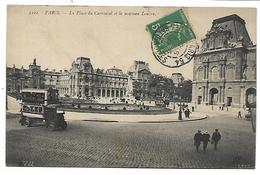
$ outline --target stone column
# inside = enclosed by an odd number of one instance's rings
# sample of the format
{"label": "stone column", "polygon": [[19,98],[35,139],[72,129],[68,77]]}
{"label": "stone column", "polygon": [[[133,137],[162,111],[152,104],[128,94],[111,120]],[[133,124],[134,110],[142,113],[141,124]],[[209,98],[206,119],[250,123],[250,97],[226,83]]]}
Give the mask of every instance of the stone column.
{"label": "stone column", "polygon": [[219,77],[221,80],[222,76],[222,64],[220,64],[219,67]]}
{"label": "stone column", "polygon": [[206,79],[208,79],[208,65],[206,65]]}
{"label": "stone column", "polygon": [[86,95],[85,94],[85,86],[82,86],[81,96],[83,99]]}
{"label": "stone column", "polygon": [[245,86],[241,86],[240,89],[240,108],[244,108],[246,104],[245,100],[246,100],[245,96],[246,96],[245,90]]}
{"label": "stone column", "polygon": [[195,105],[195,107],[198,100],[197,97],[197,86],[194,82],[192,85],[192,101]]}
{"label": "stone column", "polygon": [[206,66],[204,64],[203,69],[203,79],[206,79]]}
{"label": "stone column", "polygon": [[75,78],[76,78],[75,83],[76,93],[76,97],[78,97],[79,93],[79,77],[77,72]]}
{"label": "stone column", "polygon": [[112,88],[110,88],[110,97],[112,97]]}
{"label": "stone column", "polygon": [[80,86],[76,85],[76,94],[77,98],[79,94],[79,87]]}
{"label": "stone column", "polygon": [[89,87],[88,91],[88,95],[91,96],[92,96],[92,87]]}
{"label": "stone column", "polygon": [[105,97],[107,97],[107,88],[105,88]]}
{"label": "stone column", "polygon": [[219,103],[223,102],[221,101],[222,97],[222,88],[223,87],[219,86],[219,100],[218,98]]}
{"label": "stone column", "polygon": [[226,67],[227,66],[223,65],[223,72],[222,76],[223,74],[223,79],[225,79],[226,71]]}
{"label": "stone column", "polygon": [[207,104],[208,102],[208,86],[206,86],[206,94],[205,92],[206,96],[206,100],[205,100]]}
{"label": "stone column", "polygon": [[93,96],[97,97],[97,89],[95,88],[93,88]]}
{"label": "stone column", "polygon": [[112,97],[116,97],[116,89],[112,90],[114,91],[114,96]]}
{"label": "stone column", "polygon": [[225,88],[226,87],[222,86],[222,102],[224,105],[225,95]]}
{"label": "stone column", "polygon": [[203,86],[203,102],[205,102],[205,86]]}

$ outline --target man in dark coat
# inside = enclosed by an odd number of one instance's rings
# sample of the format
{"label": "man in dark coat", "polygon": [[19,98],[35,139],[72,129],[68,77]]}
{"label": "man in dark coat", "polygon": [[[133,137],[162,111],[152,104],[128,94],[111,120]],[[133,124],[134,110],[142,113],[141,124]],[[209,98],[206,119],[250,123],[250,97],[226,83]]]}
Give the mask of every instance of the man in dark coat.
{"label": "man in dark coat", "polygon": [[242,118],[241,113],[241,111],[239,111],[238,114],[238,118]]}
{"label": "man in dark coat", "polygon": [[182,111],[180,107],[178,119],[181,120],[182,120]]}
{"label": "man in dark coat", "polygon": [[202,139],[202,134],[200,130],[198,130],[198,131],[194,136],[194,144],[196,147],[197,153],[199,151],[199,147],[201,143]]}
{"label": "man in dark coat", "polygon": [[214,149],[217,150],[217,145],[218,143],[221,138],[221,134],[219,133],[218,129],[215,129],[215,131],[212,136],[212,143],[211,141],[212,145],[214,142]]}
{"label": "man in dark coat", "polygon": [[191,113],[189,109],[186,109],[185,112],[185,116],[186,118],[190,118],[190,113]]}
{"label": "man in dark coat", "polygon": [[210,141],[210,134],[206,131],[203,135],[202,137],[203,147],[204,152],[206,152],[206,150],[207,146]]}

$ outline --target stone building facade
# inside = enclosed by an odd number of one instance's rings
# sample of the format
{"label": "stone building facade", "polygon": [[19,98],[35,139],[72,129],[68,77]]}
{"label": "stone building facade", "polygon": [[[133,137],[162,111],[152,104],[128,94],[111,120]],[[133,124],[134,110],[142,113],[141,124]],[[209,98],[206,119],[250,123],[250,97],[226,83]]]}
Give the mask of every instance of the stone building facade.
{"label": "stone building facade", "polygon": [[143,61],[134,61],[134,63],[130,68],[128,72],[129,77],[129,94],[139,98],[146,98],[148,95],[149,88],[148,87],[149,80],[151,79],[151,75],[152,75],[149,68],[149,64]]}
{"label": "stone building facade", "polygon": [[12,67],[7,67],[6,74],[6,84],[7,92],[9,93],[13,93],[20,92],[20,90],[24,88],[28,88],[30,83],[30,76],[28,74],[28,70],[24,70],[23,67],[20,69],[15,67],[15,65]]}
{"label": "stone building facade", "polygon": [[127,95],[128,83],[128,76],[122,72],[122,70],[114,67],[106,70],[102,69],[94,69],[90,61],[90,58],[80,57],[73,62],[70,71],[64,70],[59,77],[59,82],[58,80],[57,88],[61,96],[65,96],[67,95],[71,97],[77,98],[98,97],[124,97]]}
{"label": "stone building facade", "polygon": [[184,79],[183,75],[180,73],[172,73],[171,80],[172,78],[173,82],[177,88],[180,84],[182,84],[184,80]]}
{"label": "stone building facade", "polygon": [[41,70],[41,66],[37,65],[36,59],[33,60],[33,64],[29,64],[29,69],[24,69],[23,67],[20,69],[16,68],[14,64],[13,68],[7,67],[7,93],[15,93],[20,92],[21,89],[26,88],[39,88],[37,89],[53,87],[59,90],[60,96],[69,96],[75,98],[100,97],[124,97],[128,95],[128,75],[123,73],[122,70],[114,67],[106,70],[100,69],[95,69],[94,70],[89,58],[79,57],[73,62],[70,70],[62,70],[58,71],[45,69],[46,70]]}
{"label": "stone building facade", "polygon": [[237,15],[231,15],[222,18],[216,19],[213,22],[210,30],[202,41],[202,45],[199,51],[194,57],[193,78],[192,101],[197,104],[228,106],[243,108],[256,101],[256,47],[252,42],[246,28],[244,20]]}
{"label": "stone building facade", "polygon": [[8,67],[7,68],[7,85],[7,92],[10,93],[15,93],[20,92],[21,89],[26,88],[35,88],[39,89],[53,87],[51,88],[56,88],[61,73],[59,70],[59,72],[55,70],[50,70],[46,69],[42,71],[40,65],[37,65],[36,59],[34,59],[32,64],[30,64],[28,69],[26,69],[22,66],[20,69],[15,67],[15,65],[14,64],[12,68]]}
{"label": "stone building facade", "polygon": [[42,74],[41,67],[42,66],[37,65],[36,60],[37,59],[34,59],[32,64],[29,65],[29,69],[24,69],[23,65],[20,69],[15,67],[15,65],[14,64],[12,68],[8,67],[7,68],[6,72],[7,82],[6,81],[7,88],[7,92],[12,93],[20,92],[21,89],[30,87],[33,88],[44,88],[44,74]]}
{"label": "stone building facade", "polygon": [[43,80],[44,88],[56,88],[58,84],[60,76],[62,72],[61,70],[59,71],[54,70],[56,69],[50,70],[47,69],[41,72],[44,78]]}

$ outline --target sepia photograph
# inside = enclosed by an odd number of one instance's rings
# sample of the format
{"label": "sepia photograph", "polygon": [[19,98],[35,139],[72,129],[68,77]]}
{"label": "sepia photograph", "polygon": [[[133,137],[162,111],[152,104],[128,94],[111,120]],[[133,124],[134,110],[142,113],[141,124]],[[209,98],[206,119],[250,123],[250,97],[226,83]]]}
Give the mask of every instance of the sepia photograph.
{"label": "sepia photograph", "polygon": [[188,169],[255,169],[256,165],[256,79],[257,69],[256,61],[257,9],[249,7],[214,7],[102,6],[92,6],[76,5],[72,6],[50,5],[8,5],[6,27],[6,91],[5,162],[7,167],[71,167],[94,168],[147,168]]}

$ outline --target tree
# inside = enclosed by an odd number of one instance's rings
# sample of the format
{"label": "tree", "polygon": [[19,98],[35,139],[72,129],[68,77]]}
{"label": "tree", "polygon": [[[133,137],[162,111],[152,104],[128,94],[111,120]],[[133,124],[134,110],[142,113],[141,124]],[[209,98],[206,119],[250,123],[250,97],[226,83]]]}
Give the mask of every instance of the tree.
{"label": "tree", "polygon": [[184,80],[182,84],[181,83],[179,87],[177,87],[176,91],[176,95],[180,96],[179,97],[179,99],[184,100],[186,100],[191,101],[192,97],[192,81],[190,80]]}
{"label": "tree", "polygon": [[150,81],[149,79],[148,87],[149,97],[153,99],[159,98],[159,97],[172,99],[173,95],[174,95],[175,89],[173,81],[171,79],[161,75],[155,74],[154,73],[151,77]]}

